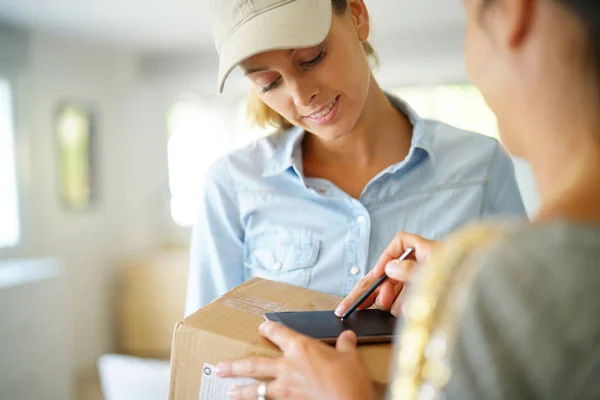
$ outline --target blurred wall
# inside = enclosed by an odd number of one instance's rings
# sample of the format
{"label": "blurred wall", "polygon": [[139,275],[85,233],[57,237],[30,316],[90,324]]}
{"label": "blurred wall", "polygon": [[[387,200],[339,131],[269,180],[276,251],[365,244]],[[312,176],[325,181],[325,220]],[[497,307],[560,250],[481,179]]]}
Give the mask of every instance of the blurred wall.
{"label": "blurred wall", "polygon": [[73,398],[74,388],[69,326],[69,315],[66,298],[67,293],[62,267],[53,259],[36,259],[35,260],[4,262],[0,260],[0,319],[0,398],[13,400],[26,399],[52,399],[69,400]]}
{"label": "blurred wall", "polygon": [[[128,121],[135,81],[135,55],[129,52],[62,37],[33,33],[26,44],[27,61],[10,68],[16,102],[18,162],[21,191],[21,209],[23,224],[22,241],[16,248],[0,249],[0,258],[57,256],[65,267],[70,311],[71,339],[72,352],[75,368],[80,371],[93,366],[98,356],[113,349],[113,328],[112,321],[115,265],[130,244],[122,240],[122,226],[128,226],[127,193],[138,191],[122,172],[129,166],[128,142],[130,125]],[[99,112],[96,153],[98,157],[99,201],[91,210],[78,213],[68,213],[62,208],[58,191],[56,144],[53,126],[54,113],[58,103],[67,99],[92,101]],[[146,236],[139,241],[151,241]]]}

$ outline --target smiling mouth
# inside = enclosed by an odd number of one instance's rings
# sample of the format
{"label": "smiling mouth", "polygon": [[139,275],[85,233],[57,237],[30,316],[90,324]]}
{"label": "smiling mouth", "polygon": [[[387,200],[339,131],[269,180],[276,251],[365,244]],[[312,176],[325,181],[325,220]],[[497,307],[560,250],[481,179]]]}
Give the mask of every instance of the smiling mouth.
{"label": "smiling mouth", "polygon": [[316,120],[322,118],[328,114],[332,109],[335,105],[339,99],[339,95],[337,97],[319,111],[304,117],[305,118],[312,119]]}

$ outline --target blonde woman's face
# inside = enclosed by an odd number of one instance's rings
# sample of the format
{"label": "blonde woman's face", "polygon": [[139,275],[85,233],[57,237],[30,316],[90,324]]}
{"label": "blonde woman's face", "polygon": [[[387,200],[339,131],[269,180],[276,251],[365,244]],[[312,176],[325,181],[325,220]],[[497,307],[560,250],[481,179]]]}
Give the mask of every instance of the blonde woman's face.
{"label": "blonde woman's face", "polygon": [[362,48],[360,34],[357,30],[354,17],[349,15],[333,17],[331,30],[324,42],[313,48],[271,51],[254,56],[242,63],[242,67],[255,90],[263,101],[293,124],[326,140],[335,140],[352,130],[363,110],[368,93],[371,74],[369,65]]}

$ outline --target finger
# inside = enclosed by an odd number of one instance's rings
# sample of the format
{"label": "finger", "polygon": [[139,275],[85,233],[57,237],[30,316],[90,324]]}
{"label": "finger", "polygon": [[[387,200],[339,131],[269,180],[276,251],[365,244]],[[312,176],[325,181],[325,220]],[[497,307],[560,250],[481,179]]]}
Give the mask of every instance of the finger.
{"label": "finger", "polygon": [[222,362],[217,365],[216,371],[218,376],[223,378],[230,377],[270,378],[274,378],[278,375],[280,359],[276,358],[262,357],[264,358],[254,357],[228,362]]}
{"label": "finger", "polygon": [[342,352],[348,352],[355,351],[357,344],[358,340],[356,334],[352,331],[348,330],[343,332],[338,338],[336,342],[336,349]]}
{"label": "finger", "polygon": [[410,260],[399,261],[397,260],[392,260],[387,264],[385,268],[385,272],[389,278],[395,281],[402,282],[410,282],[413,272],[417,265],[417,262]]}
{"label": "finger", "polygon": [[391,308],[398,295],[399,295],[404,285],[404,282],[396,282],[391,280],[385,283],[389,283],[389,284],[381,288],[381,292],[377,299],[376,304],[378,308],[384,311],[390,311]]}
{"label": "finger", "polygon": [[362,302],[358,308],[358,310],[364,310],[369,308],[375,304],[380,292],[380,288],[378,288]]}
{"label": "finger", "polygon": [[261,324],[259,328],[261,335],[268,339],[280,348],[284,354],[290,351],[290,349],[298,347],[296,345],[300,342],[307,341],[312,342],[314,340],[291,329],[281,324],[270,321],[266,321]]}
{"label": "finger", "polygon": [[[371,285],[385,273],[385,267],[389,262],[398,258],[409,248],[414,248],[416,251],[408,257],[423,263],[429,256],[429,254],[436,242],[428,240],[416,235],[402,232],[398,233],[381,255],[376,265],[365,277],[360,280],[350,293],[340,304],[334,313],[339,317],[342,316],[361,295],[366,292]],[[379,293],[371,296],[365,301],[360,309],[368,308],[374,304]]]}
{"label": "finger", "polygon": [[[256,400],[258,397],[258,390],[261,383],[258,383],[250,385],[240,386],[233,387],[229,389],[227,395],[229,400]],[[275,392],[273,383],[267,383],[267,398],[276,398],[276,394]]]}
{"label": "finger", "polygon": [[417,235],[401,232],[396,235],[392,241],[384,251],[380,257],[374,269],[379,276],[384,272],[385,267],[390,261],[399,258],[408,248],[412,248],[416,250],[408,257],[421,263],[426,261],[437,242],[431,241]]}
{"label": "finger", "polygon": [[[399,258],[408,248],[414,248],[411,244],[412,235],[405,233],[401,232],[397,233],[393,239],[383,252],[379,258],[374,269],[380,275],[384,273],[385,265],[392,260]],[[409,258],[413,258],[415,256],[414,253],[409,256]]]}
{"label": "finger", "polygon": [[405,285],[402,290],[392,305],[390,309],[391,314],[395,316],[395,317],[399,317],[402,313],[402,306],[407,292],[407,288]]}
{"label": "finger", "polygon": [[[380,278],[383,272],[378,275],[375,274],[375,271],[371,271],[357,283],[348,295],[338,306],[335,311],[335,314],[340,317],[372,286],[375,281]],[[367,308],[374,304],[376,298],[379,293],[379,288],[374,293],[367,298],[362,304],[361,309]]]}

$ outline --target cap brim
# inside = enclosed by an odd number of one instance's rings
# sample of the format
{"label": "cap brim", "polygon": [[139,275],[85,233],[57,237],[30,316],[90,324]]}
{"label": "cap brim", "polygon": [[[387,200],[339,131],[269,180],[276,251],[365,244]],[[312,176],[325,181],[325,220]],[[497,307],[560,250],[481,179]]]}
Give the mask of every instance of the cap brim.
{"label": "cap brim", "polygon": [[325,39],[331,27],[332,11],[330,0],[295,0],[256,16],[242,25],[224,42],[220,51],[219,62],[218,93],[222,93],[225,81],[230,73],[239,63],[252,56],[268,51],[274,50],[304,48],[317,45]]}

